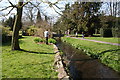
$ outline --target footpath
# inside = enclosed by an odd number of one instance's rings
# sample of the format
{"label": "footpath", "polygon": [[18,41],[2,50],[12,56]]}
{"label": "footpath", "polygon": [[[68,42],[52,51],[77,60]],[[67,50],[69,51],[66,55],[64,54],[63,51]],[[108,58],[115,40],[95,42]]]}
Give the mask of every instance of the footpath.
{"label": "footpath", "polygon": [[[83,38],[71,37],[72,38],[77,39],[90,41],[100,43],[108,44],[113,45],[120,46],[120,44],[116,43],[107,42],[94,40],[87,39]],[[68,35],[67,37],[69,37]]]}

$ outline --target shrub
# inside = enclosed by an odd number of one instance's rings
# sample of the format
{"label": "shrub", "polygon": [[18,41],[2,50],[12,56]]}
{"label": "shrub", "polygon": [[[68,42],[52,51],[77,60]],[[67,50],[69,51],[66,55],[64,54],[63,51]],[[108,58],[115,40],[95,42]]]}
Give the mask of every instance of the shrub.
{"label": "shrub", "polygon": [[101,28],[100,31],[101,37],[112,37],[112,29],[110,28]]}
{"label": "shrub", "polygon": [[36,42],[40,42],[40,38],[36,38],[35,37],[34,42],[38,43]]}
{"label": "shrub", "polygon": [[40,42],[45,42],[45,39],[40,38]]}
{"label": "shrub", "polygon": [[[47,40],[40,38],[36,38],[35,37],[34,42],[38,43],[39,42],[45,42]],[[52,43],[55,44],[56,42],[56,40],[51,38],[49,40],[48,38],[48,43]]]}
{"label": "shrub", "polygon": [[34,27],[36,26],[30,26],[29,30],[28,28],[27,30],[27,34],[28,32],[29,36],[34,36],[37,30],[38,29]]}
{"label": "shrub", "polygon": [[10,30],[9,29],[11,28],[0,26],[0,28],[2,31],[2,42],[6,42],[12,40],[7,37],[10,33]]}
{"label": "shrub", "polygon": [[39,38],[35,38],[34,40],[36,43],[39,42],[45,42],[45,39]]}
{"label": "shrub", "polygon": [[36,31],[36,29],[35,28],[31,28],[27,30],[27,31],[29,35],[30,36],[34,36]]}
{"label": "shrub", "polygon": [[9,29],[11,28],[5,27],[0,26],[0,29],[2,29],[2,35],[6,35],[7,36],[9,34],[10,30]]}
{"label": "shrub", "polygon": [[35,43],[39,42],[40,38],[35,38],[34,41]]}
{"label": "shrub", "polygon": [[51,43],[56,44],[56,40],[51,38],[48,40],[48,43]]}

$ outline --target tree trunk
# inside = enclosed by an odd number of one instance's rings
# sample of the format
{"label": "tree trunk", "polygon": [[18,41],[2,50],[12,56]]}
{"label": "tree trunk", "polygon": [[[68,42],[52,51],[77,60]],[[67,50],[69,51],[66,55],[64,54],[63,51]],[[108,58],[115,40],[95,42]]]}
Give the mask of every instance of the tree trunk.
{"label": "tree trunk", "polygon": [[12,40],[11,46],[12,50],[20,50],[19,41],[19,31],[22,26],[21,17],[22,19],[22,13],[23,7],[20,7],[23,5],[23,1],[20,0],[18,3],[17,12],[16,19],[15,19],[13,31]]}
{"label": "tree trunk", "polygon": [[112,4],[112,2],[110,2],[110,11],[111,17],[113,15]]}

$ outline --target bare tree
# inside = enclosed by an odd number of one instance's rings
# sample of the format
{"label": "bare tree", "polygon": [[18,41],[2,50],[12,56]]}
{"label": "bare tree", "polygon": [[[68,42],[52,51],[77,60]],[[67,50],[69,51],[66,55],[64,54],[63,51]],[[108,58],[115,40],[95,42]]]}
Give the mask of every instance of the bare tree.
{"label": "bare tree", "polygon": [[120,2],[111,2],[109,3],[108,3],[110,11],[110,15],[113,16],[115,16],[115,18],[118,13],[118,3]]}
{"label": "bare tree", "polygon": [[[19,39],[19,30],[21,29],[22,25],[22,16],[23,8],[26,4],[31,3],[29,4],[34,5],[30,2],[32,1],[30,0],[24,3],[24,0],[20,0],[17,2],[19,3],[15,5],[9,0],[8,1],[10,5],[11,6],[8,6],[1,10],[0,11],[7,10],[8,8],[12,8],[11,9],[7,14],[7,15],[10,14],[13,9],[16,8],[17,10],[16,18],[14,23],[13,32],[11,46],[11,50],[20,50],[19,41],[18,37]],[[49,4],[50,8],[51,7],[54,5],[58,3],[58,1],[62,1],[60,0],[58,0],[54,3],[50,3],[52,2],[46,1],[46,2],[42,0],[40,0],[41,2]],[[33,6],[36,7],[36,5]],[[0,2],[1,2],[1,1],[0,0]]]}
{"label": "bare tree", "polygon": [[24,3],[22,2],[25,0],[20,0],[17,2],[19,3],[15,5],[9,0],[8,1],[10,4],[11,5],[1,10],[2,11],[7,9],[11,7],[12,8],[7,14],[7,15],[11,13],[11,12],[15,7],[17,10],[17,12],[14,24],[12,37],[11,48],[13,50],[20,50],[19,42],[18,37],[19,39],[19,30],[21,29],[22,25],[22,15],[23,7],[31,1],[28,1]]}
{"label": "bare tree", "polygon": [[30,22],[32,25],[34,22],[34,20],[36,16],[35,14],[37,9],[39,12],[39,4],[40,6],[41,2],[36,2],[33,6],[33,3],[30,3],[25,6],[25,11],[24,12],[26,17]]}
{"label": "bare tree", "polygon": [[19,39],[19,30],[21,29],[22,25],[22,20],[21,22],[23,8],[24,5],[28,3],[23,4],[23,0],[19,0],[18,5],[17,7],[16,5],[17,11],[16,18],[14,24],[13,30],[12,41],[11,46],[12,50],[20,50],[19,42],[18,37]]}

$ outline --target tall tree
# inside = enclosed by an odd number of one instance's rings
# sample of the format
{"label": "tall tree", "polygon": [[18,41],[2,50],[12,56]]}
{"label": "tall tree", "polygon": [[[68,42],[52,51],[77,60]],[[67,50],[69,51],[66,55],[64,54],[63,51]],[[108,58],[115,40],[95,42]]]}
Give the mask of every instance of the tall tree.
{"label": "tall tree", "polygon": [[33,6],[33,2],[31,6],[31,3],[29,3],[25,6],[24,10],[25,9],[24,11],[26,20],[29,21],[30,21],[30,22],[32,26],[35,21],[36,14],[36,10],[41,11],[39,10],[41,2],[35,2]]}
{"label": "tall tree", "polygon": [[85,31],[90,35],[92,35],[94,31],[95,27],[95,25],[96,27],[98,23],[99,25],[99,21],[100,21],[98,17],[99,17],[98,14],[98,10],[100,9],[101,5],[101,3],[99,2],[75,2],[75,3],[71,5],[71,8],[68,3],[65,7],[65,11],[63,11],[63,17],[62,15],[61,20],[62,24],[66,25],[67,27],[68,28],[73,31],[73,30],[76,31],[80,31],[82,29],[84,31]]}
{"label": "tall tree", "polygon": [[[18,37],[19,39],[19,30],[21,29],[22,25],[22,16],[23,8],[26,4],[30,3],[32,5],[34,4],[30,1],[32,0],[26,0],[28,1],[24,3],[23,4],[24,0],[20,0],[17,2],[19,3],[15,5],[9,0],[8,1],[10,4],[11,5],[4,8],[5,9],[0,10],[1,11],[5,10],[9,8],[13,8],[8,12],[8,14],[12,12],[11,11],[15,8],[17,9],[16,19],[15,20],[14,25],[12,38],[11,47],[12,50],[20,50],[19,42]],[[58,0],[54,3],[52,3],[48,1],[39,0],[41,1],[41,2],[49,4],[51,6],[52,6],[58,3],[58,1],[61,1],[59,0]],[[35,5],[34,5],[35,7],[37,6]]]}
{"label": "tall tree", "polygon": [[115,16],[115,18],[118,13],[118,10],[119,2],[110,2],[108,3],[109,7],[110,13],[111,16]]}
{"label": "tall tree", "polygon": [[14,24],[12,37],[11,48],[11,50],[20,50],[19,42],[18,37],[19,39],[19,30],[21,29],[22,25],[22,17],[23,7],[27,4],[29,4],[27,3],[31,1],[28,1],[24,3],[23,4],[24,0],[20,0],[17,2],[19,3],[15,5],[9,0],[8,1],[10,4],[11,5],[1,10],[2,11],[7,9],[11,7],[13,8],[9,11],[8,15],[15,7],[17,10],[17,12]]}
{"label": "tall tree", "polygon": [[19,30],[21,29],[22,25],[22,20],[21,22],[22,17],[23,5],[23,0],[19,0],[18,3],[17,12],[15,21],[13,29],[12,41],[11,48],[12,46],[12,50],[20,50],[19,42],[18,37],[19,39]]}
{"label": "tall tree", "polygon": [[36,23],[37,21],[37,23],[42,21],[42,19],[40,11],[38,9],[37,16]]}

